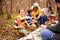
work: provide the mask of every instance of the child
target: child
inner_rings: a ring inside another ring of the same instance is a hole
[[[52,23],[53,19],[54,21],[56,17],[56,13],[52,11],[52,7],[48,7],[49,11],[50,14],[49,19]]]
[[[44,12],[43,8],[42,10],[42,15],[39,19],[40,21],[39,22],[42,26],[42,24],[45,25],[45,22],[49,20],[46,14],[48,13]]]
[[[50,13],[48,8],[43,8],[42,10],[47,17],[49,17]]]
[[[56,26],[58,23],[58,17],[56,17],[54,21],[53,19],[51,26]]]
[[[31,14],[32,10],[30,9],[29,8],[28,13],[26,17],[26,19],[28,23],[28,25],[31,25],[32,23],[32,19]]]
[[[24,26],[25,22],[25,12],[22,8],[20,11],[20,13],[16,20],[15,19],[16,22],[14,23],[18,25],[16,25],[17,27],[18,29],[19,27],[19,32],[21,32],[26,35],[27,34],[29,33],[26,31]]]
[[[36,26],[33,22],[31,12],[32,14],[32,10],[30,8],[28,11],[27,17],[26,15],[27,24],[29,28],[29,29],[34,30],[35,30]]]

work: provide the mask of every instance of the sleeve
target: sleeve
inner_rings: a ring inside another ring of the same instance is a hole
[[[33,9],[33,6],[30,8]]]
[[[56,33],[60,33],[60,28],[59,24],[60,26],[59,22],[56,26],[48,27],[46,28],[50,30],[51,30],[51,31]]]
[[[33,19],[35,15],[34,12],[32,12],[31,16]]]
[[[40,17],[42,14],[42,9],[40,7],[38,10]]]
[[[17,23],[19,28],[24,28],[22,24],[21,23],[20,17],[17,18]]]

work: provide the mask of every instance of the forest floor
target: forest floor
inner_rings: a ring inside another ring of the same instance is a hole
[[[16,18],[18,14],[13,13],[11,14],[12,18],[13,19],[7,19],[7,14],[0,15],[0,40],[17,40],[21,38],[21,37],[16,35],[14,28],[14,21]],[[38,33],[38,35],[39,35],[39,34]],[[39,36],[39,38],[40,38],[40,37]]]
[[[13,24],[15,19],[17,15],[16,15],[13,13],[12,15],[11,13],[12,19],[7,19],[7,14],[0,15],[0,40],[17,40],[18,38],[18,37],[15,33],[15,31],[13,27]]]

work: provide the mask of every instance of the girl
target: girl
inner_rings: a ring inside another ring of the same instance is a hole
[[[19,13],[20,13],[16,19],[15,21],[17,21],[14,23],[18,25],[15,25],[19,28],[19,32],[20,32],[26,35],[29,33],[26,31],[24,25],[25,27],[25,21],[26,23],[25,18],[25,12],[22,8]],[[15,28],[16,28],[16,27],[15,26]]]

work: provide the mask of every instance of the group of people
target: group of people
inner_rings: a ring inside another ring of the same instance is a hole
[[[40,34],[41,34],[42,40],[60,40],[60,0],[55,0],[56,6],[57,6],[58,18],[58,23],[54,26],[47,27],[46,29],[42,30]]]
[[[56,25],[58,23],[58,17],[56,16],[56,13],[52,11],[52,7],[50,6],[48,8],[40,8],[38,3],[34,3],[34,5],[27,12],[26,14],[24,9],[19,10],[19,14],[16,19],[14,23],[14,27],[18,31],[19,30],[19,32],[21,32],[24,33],[25,35],[29,34],[29,32],[26,30],[26,28],[30,29],[34,31],[35,29],[39,27],[39,25],[42,27],[43,30],[41,31],[42,40],[49,40],[50,39],[50,37],[49,37],[50,35],[47,35],[47,38],[45,38],[46,36],[45,36],[46,34],[44,34],[45,33],[48,32],[48,34],[50,33],[51,35],[53,32],[49,32],[49,30],[47,29],[48,26],[50,27],[50,26],[53,26]],[[53,38],[51,38],[52,40],[55,40]],[[44,31],[46,29],[46,31]],[[38,25],[38,24],[40,24]],[[44,31],[44,32],[43,31]]]

